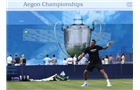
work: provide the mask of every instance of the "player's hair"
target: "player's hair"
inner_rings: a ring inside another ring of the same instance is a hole
[[[96,40],[94,39],[91,40],[94,41],[96,44]]]

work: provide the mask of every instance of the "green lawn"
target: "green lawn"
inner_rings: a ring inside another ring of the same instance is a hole
[[[88,80],[89,86],[87,87],[81,87],[81,84],[83,84],[83,80],[78,80],[62,81],[58,81],[42,82],[20,82],[16,81],[18,82],[13,82],[11,81],[7,82],[7,89],[5,90],[86,90],[84,89],[89,90],[133,90],[133,79],[110,79],[110,83],[111,82],[113,86],[111,87],[106,87],[106,81],[103,79],[96,79],[94,80]]]

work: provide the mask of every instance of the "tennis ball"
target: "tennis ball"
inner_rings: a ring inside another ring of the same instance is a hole
[[[26,34],[29,32],[26,30],[23,32]]]

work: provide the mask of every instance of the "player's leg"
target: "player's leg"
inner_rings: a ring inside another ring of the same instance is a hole
[[[109,87],[112,86],[108,78],[108,76],[106,72],[105,73],[104,69],[101,69],[100,71],[102,75],[103,75],[107,82],[107,86]]]
[[[88,78],[88,72],[90,71],[86,70],[84,72],[84,80],[87,80]]]
[[[88,72],[90,71],[86,70],[84,72],[84,76],[83,74],[84,78],[84,84],[80,86],[84,87],[82,86],[88,86],[88,81],[87,83],[88,76]]]
[[[108,78],[108,76],[106,72],[105,72],[103,67],[102,64],[97,64],[96,66],[102,75],[103,75],[107,82],[107,86],[110,86],[108,87],[112,86]]]
[[[87,82],[88,77],[88,73],[92,71],[94,69],[94,65],[90,64],[89,64],[86,69],[85,71],[84,69],[84,73],[83,77],[84,75],[84,80],[85,80],[83,85],[80,86],[84,87],[82,86],[88,86],[88,80]]]

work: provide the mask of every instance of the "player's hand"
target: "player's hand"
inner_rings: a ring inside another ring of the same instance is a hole
[[[108,44],[110,45],[114,43],[114,41],[110,41]]]

